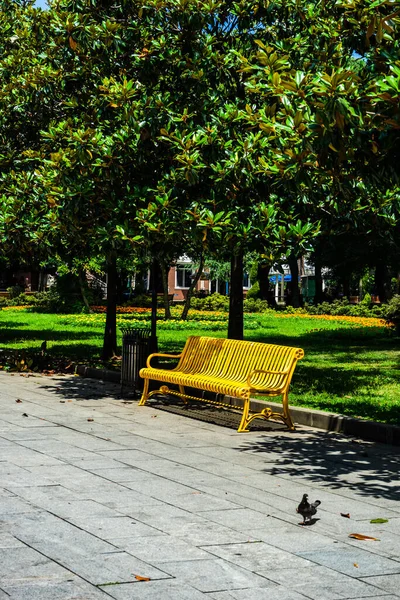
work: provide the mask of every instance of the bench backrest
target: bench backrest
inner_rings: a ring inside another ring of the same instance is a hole
[[[279,371],[287,371],[290,379],[297,361],[305,355],[302,349],[290,347],[246,341],[195,336],[190,336],[187,341],[178,364],[176,370],[189,374],[193,374],[217,377],[245,383],[250,372],[256,369]],[[259,384],[263,381],[265,377],[259,376]]]

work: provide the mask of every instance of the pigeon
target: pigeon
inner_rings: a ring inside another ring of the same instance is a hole
[[[308,501],[308,495],[304,493],[302,500],[295,511],[303,516],[303,525],[311,521],[311,517],[315,515],[317,511],[317,507],[322,503],[318,500],[310,504]]]

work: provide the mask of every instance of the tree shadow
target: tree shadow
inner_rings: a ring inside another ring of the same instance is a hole
[[[260,420],[258,426],[251,429],[259,435],[255,440],[239,434],[235,451],[265,456],[265,463],[262,470],[267,474],[289,479],[301,477],[304,484],[313,484],[333,490],[345,489],[355,491],[358,496],[381,499],[398,500],[400,496],[400,485],[398,475],[400,468],[400,449],[390,446],[354,440],[343,435],[329,432],[298,430],[289,434],[283,425]],[[118,399],[122,403],[131,404],[133,400],[125,400],[120,397],[120,384],[77,377],[61,377],[55,376],[37,388],[52,392],[61,399],[71,399],[84,402],[107,398]],[[202,421],[236,429],[240,420],[239,414],[219,409],[195,402],[185,405],[178,400],[160,396],[149,402],[149,406]],[[271,432],[271,436],[261,434]]]
[[[72,399],[82,401],[107,398],[111,397],[117,399],[121,399],[121,387],[119,383],[81,377],[63,377],[58,374],[48,379],[46,384],[40,384],[38,388],[54,393],[55,395],[64,399]]]
[[[71,399],[82,401],[101,399],[105,397],[120,400],[122,404],[129,404],[139,401],[141,394],[140,390],[134,395],[121,394],[121,384],[103,380],[96,380],[84,377],[61,377],[57,376],[52,377],[46,384],[42,384],[37,388],[52,392],[63,399]],[[160,394],[149,399],[147,406],[152,408],[190,418],[195,420],[229,428],[237,430],[241,420],[241,412],[236,412],[201,401],[189,400],[187,404],[177,397]],[[276,422],[259,419],[252,423],[252,430],[257,432],[286,431],[286,425]],[[202,392],[191,388],[187,388],[188,393],[201,396]],[[215,395],[205,393],[211,399],[215,399]],[[159,382],[155,382],[157,390]]]
[[[36,330],[30,329],[23,330],[19,329],[15,330],[8,326],[5,331],[2,332],[2,342],[16,341],[17,342],[21,340],[22,338],[40,342],[45,341],[51,341],[55,340],[60,341],[65,340],[96,339],[102,338],[102,334],[95,332],[86,332],[61,330],[45,329]]]
[[[5,320],[0,321],[0,329],[20,328],[21,327],[25,326],[27,324],[24,322],[13,321]],[[1,311],[0,313],[1,315]]]
[[[354,394],[362,387],[367,386],[372,389],[381,387],[379,378],[382,374],[380,369],[371,369],[366,370],[361,368],[344,368],[328,366],[327,367],[315,366],[309,363],[304,363],[297,366],[293,380],[295,386],[298,393],[310,391],[310,384],[314,392],[318,393],[335,391],[336,394]]]
[[[240,452],[257,453],[266,457],[264,472],[268,474],[286,477],[301,477],[303,481],[328,487],[332,490],[344,488],[355,491],[361,496],[396,500],[400,499],[400,487],[398,475],[400,467],[400,450],[394,447],[370,443],[361,443],[338,434],[319,432],[304,432],[298,431],[289,438],[278,434],[273,437],[244,442],[235,448]],[[273,454],[274,460],[270,461]]]

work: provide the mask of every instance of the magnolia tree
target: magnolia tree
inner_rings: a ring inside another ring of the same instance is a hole
[[[10,163],[2,184],[9,222],[21,230],[28,247],[64,248],[83,257],[101,253],[108,262],[110,291],[103,357],[109,357],[116,348],[114,280],[116,257],[138,247],[149,250],[165,267],[178,254],[191,249],[200,256],[205,252],[231,259],[231,281],[229,337],[243,337],[243,252],[254,249],[273,260],[285,254],[294,265],[298,255],[310,248],[319,232],[359,226],[366,215],[394,223],[393,207],[398,198],[394,158],[398,149],[398,16],[390,2],[382,5],[368,0],[344,4],[329,2],[319,5],[299,1],[251,2],[157,0],[89,3],[83,0],[56,0],[46,12],[18,8],[10,1],[1,14],[1,28],[6,32],[1,67],[8,84],[2,97],[3,142]],[[20,202],[24,194],[35,207],[28,216]],[[14,118],[22,130],[16,146],[11,127]],[[5,218],[0,228],[5,237]]]

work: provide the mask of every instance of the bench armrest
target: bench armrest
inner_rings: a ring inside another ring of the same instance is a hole
[[[252,371],[251,371],[247,378],[246,384],[250,387],[251,387],[251,378],[256,374],[261,374],[282,375],[286,375],[289,373],[289,369],[281,370],[270,370],[256,369]]]
[[[146,362],[146,366],[147,368],[151,368],[151,364],[150,363],[152,358],[155,357],[173,358],[177,359],[181,357],[182,355],[182,353],[178,354],[170,354],[158,353],[154,353],[150,355],[149,355]]]

